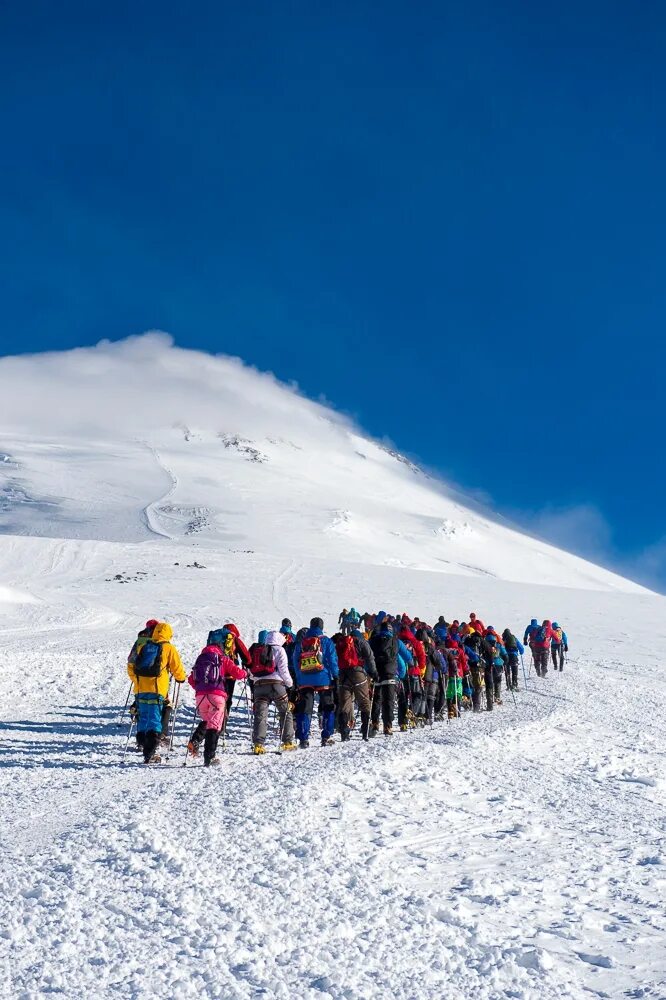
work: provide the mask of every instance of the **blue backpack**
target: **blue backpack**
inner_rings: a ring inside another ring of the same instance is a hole
[[[159,677],[162,671],[161,659],[162,645],[151,640],[147,640],[139,648],[133,665],[136,675],[140,677],[155,678]]]
[[[533,636],[535,641],[541,643],[546,640],[547,630],[545,626],[541,626],[534,632]]]

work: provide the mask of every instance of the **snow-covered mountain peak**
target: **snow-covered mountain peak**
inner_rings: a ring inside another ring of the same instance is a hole
[[[207,544],[216,549],[279,553],[564,586],[637,591],[639,586],[493,520],[425,473],[399,453],[364,436],[347,418],[237,359],[177,348],[166,334],[152,333],[117,343],[102,342],[98,347],[0,359],[0,392],[5,403],[0,428],[0,532],[26,535],[138,542],[163,537],[180,544]]]

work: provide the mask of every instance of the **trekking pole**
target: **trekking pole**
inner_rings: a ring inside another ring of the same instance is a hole
[[[170,738],[168,746],[168,750],[169,752],[173,750],[176,720],[179,703],[181,684],[177,684],[173,707]]]
[[[530,651],[530,665],[528,673],[528,679],[531,675],[532,667],[534,664],[534,656],[532,651]]]
[[[135,724],[135,720],[132,718],[127,738],[123,752],[122,759],[121,763],[125,762],[126,755]]]
[[[189,751],[189,745],[192,741],[197,723],[198,710],[198,706],[195,705],[193,717],[193,722],[192,727],[189,738],[187,742],[186,747],[185,757],[183,765],[185,767],[187,766],[187,762]]]
[[[134,683],[130,682],[129,690],[118,722],[116,723],[117,727],[121,727],[123,722],[124,717],[128,706],[130,697],[132,693]]]
[[[527,681],[527,677],[525,669],[523,656],[521,653],[520,656],[522,668],[524,678],[525,690],[529,689],[528,688]]]

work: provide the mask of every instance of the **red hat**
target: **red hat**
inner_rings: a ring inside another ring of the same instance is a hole
[[[159,625],[159,620],[153,619],[151,619],[146,622],[145,628],[154,628],[158,623]]]

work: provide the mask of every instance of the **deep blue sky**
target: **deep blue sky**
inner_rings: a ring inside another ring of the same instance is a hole
[[[664,419],[661,385],[666,373],[666,8],[658,2],[421,2],[92,3],[9,0],[0,9],[0,193],[3,354],[66,348],[161,327],[182,345],[239,355],[352,413],[367,428],[459,482],[491,494],[495,505],[556,538],[638,573],[657,572],[666,590]]]

